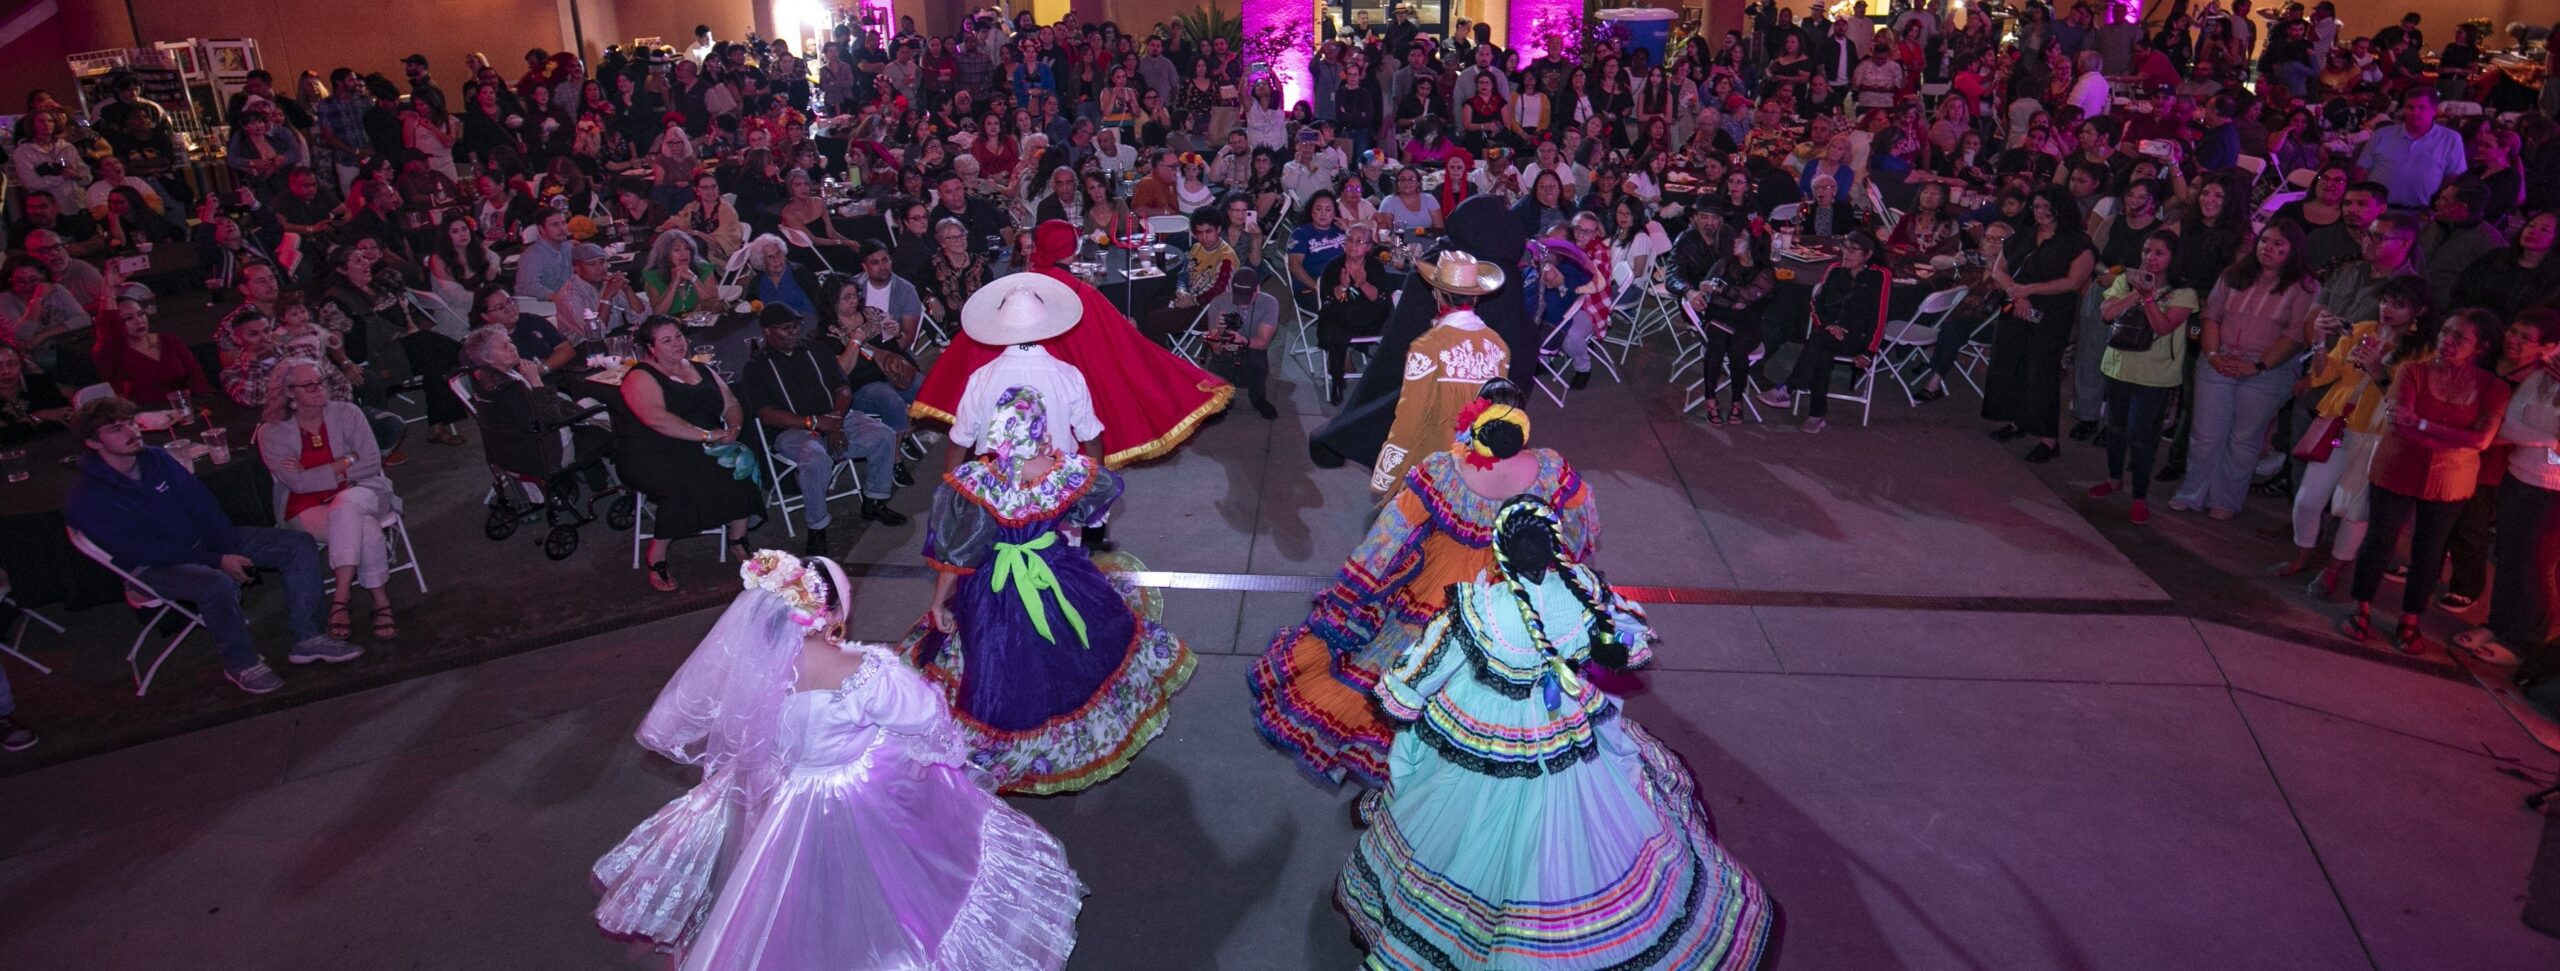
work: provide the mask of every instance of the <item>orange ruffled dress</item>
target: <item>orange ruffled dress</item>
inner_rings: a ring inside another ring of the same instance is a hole
[[[1190,436],[1200,422],[1226,409],[1234,386],[1150,341],[1094,287],[1053,266],[1035,270],[1063,282],[1076,291],[1083,303],[1083,319],[1061,335],[1040,342],[1051,355],[1084,373],[1103,432],[1104,462],[1112,470],[1169,452]],[[951,423],[970,376],[1004,350],[978,341],[958,333],[928,371],[909,414],[913,417]]]
[[[1490,544],[1495,513],[1509,498],[1477,495],[1459,475],[1460,457],[1446,450],[1430,454],[1414,467],[1330,588],[1317,597],[1304,624],[1280,632],[1249,672],[1259,730],[1267,742],[1292,756],[1303,770],[1322,784],[1337,785],[1346,777],[1371,788],[1383,788],[1387,776],[1387,756],[1395,727],[1378,712],[1372,692],[1384,667],[1400,657],[1444,606],[1448,588],[1496,569]],[[1598,543],[1598,514],[1592,495],[1570,463],[1551,449],[1530,449],[1541,465],[1537,478],[1524,492],[1544,498],[1562,513],[1562,534],[1574,560],[1590,563]]]

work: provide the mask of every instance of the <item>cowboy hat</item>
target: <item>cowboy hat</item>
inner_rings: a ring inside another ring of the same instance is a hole
[[[1460,250],[1444,250],[1437,260],[1417,261],[1417,270],[1427,283],[1437,289],[1457,295],[1482,296],[1498,291],[1505,282],[1505,274],[1499,266],[1478,259]]]
[[[989,282],[968,299],[960,312],[963,332],[981,343],[999,347],[1036,342],[1064,333],[1079,322],[1083,310],[1080,296],[1063,282],[1038,272],[1025,271],[1006,275]]]

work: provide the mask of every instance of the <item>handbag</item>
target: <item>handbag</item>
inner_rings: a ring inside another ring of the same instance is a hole
[[[2159,335],[2151,326],[2147,316],[2137,307],[2119,316],[2110,322],[2106,343],[2109,348],[2132,353],[2148,352],[2153,346]]]
[[[2292,457],[2311,463],[2325,462],[2341,444],[2346,425],[2343,415],[2316,418],[2291,448]]]

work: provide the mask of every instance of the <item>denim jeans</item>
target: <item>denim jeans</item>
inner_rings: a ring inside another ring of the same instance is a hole
[[[914,402],[922,385],[921,376],[902,391],[886,381],[872,382],[854,390],[851,400],[853,410],[870,416],[888,427],[898,435],[903,436],[911,429],[911,422],[908,409]]]
[[[241,607],[241,584],[215,567],[193,564],[146,566],[133,573],[164,597],[189,603],[202,619],[226,670],[239,673],[264,661],[252,645]],[[321,635],[321,613],[330,579],[316,543],[305,533],[283,529],[239,527],[240,553],[259,567],[277,571],[286,595],[286,625],[293,643],[299,644]]]
[[[2099,421],[2103,403],[2111,390],[2101,368],[2110,328],[2101,313],[2100,287],[2092,285],[2086,292],[2082,301],[2072,365],[2073,390],[2072,411],[2078,421]]]
[[[2106,451],[2108,475],[2111,480],[2129,480],[2131,495],[2135,500],[2147,500],[2166,404],[2174,388],[2137,385],[2111,378],[2102,378],[2105,420],[2111,433]]]
[[[795,463],[799,491],[806,504],[804,515],[809,528],[825,529],[833,519],[826,503],[836,458],[847,458],[860,462],[865,498],[886,499],[892,494],[898,450],[898,435],[882,422],[856,410],[849,410],[844,417],[844,446],[840,452],[831,452],[824,437],[802,430],[785,431],[773,441],[773,447],[784,457]]]
[[[2174,498],[2185,505],[2237,512],[2248,496],[2252,472],[2265,448],[2267,431],[2290,397],[2297,369],[2286,367],[2239,378],[2227,376],[2209,366],[2200,366],[2196,373],[2196,394],[2192,404],[2187,474]]]

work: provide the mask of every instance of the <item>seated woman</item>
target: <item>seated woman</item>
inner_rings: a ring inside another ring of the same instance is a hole
[[[201,404],[213,391],[196,354],[181,341],[155,331],[140,301],[119,298],[115,307],[99,317],[92,354],[102,378],[114,387],[119,395],[146,409],[163,408],[172,392],[186,392]]]
[[[930,279],[915,282],[922,291],[926,312],[946,328],[956,323],[952,315],[993,275],[986,254],[970,247],[967,228],[958,218],[944,216],[931,227],[936,247],[929,263]]]
[[[1532,495],[1505,502],[1492,523],[1493,566],[1450,586],[1450,602],[1418,640],[1388,658],[1375,686],[1376,702],[1386,717],[1410,725],[1395,735],[1390,763],[1392,784],[1360,814],[1370,822],[1338,884],[1337,900],[1377,967],[1455,966],[1447,956],[1507,954],[1533,940],[1537,955],[1574,956],[1550,966],[1748,969],[1762,960],[1775,911],[1759,883],[1717,842],[1693,777],[1677,755],[1634,722],[1585,672],[1587,664],[1617,671],[1649,660],[1655,637],[1641,611],[1570,554],[1560,511]],[[1527,960],[1502,967],[1549,966]]]
[[[741,407],[723,380],[713,370],[690,359],[688,343],[676,318],[660,315],[646,319],[634,330],[643,354],[622,383],[623,403],[629,414],[615,416],[616,447],[624,480],[643,494],[654,509],[645,559],[652,588],[666,593],[677,588],[666,561],[668,543],[718,527],[734,556],[745,559],[746,518],[762,509],[763,498],[758,480],[734,476],[732,469],[757,460],[737,442],[744,420]]]
[[[391,567],[382,521],[398,512],[401,505],[383,468],[375,437],[361,408],[330,400],[321,364],[295,357],[273,369],[256,442],[263,462],[275,480],[279,521],[289,523],[323,542],[335,580],[327,621],[327,635],[343,639],[351,632],[350,601],[352,586],[362,586],[372,598],[372,636],[385,641],[398,635],[385,584]]]
[[[575,420],[570,403],[543,383],[541,365],[522,356],[506,328],[485,326],[475,329],[464,341],[463,360],[468,369],[470,398],[482,435],[484,453],[490,465],[546,483],[546,487],[568,473],[576,472],[591,492],[602,494],[611,488],[601,461],[613,452],[614,433],[598,424]]]
[[[1916,202],[1908,215],[1897,222],[1886,242],[1887,251],[1895,265],[1905,267],[1929,262],[1932,258],[1956,253],[1961,242],[1956,214],[1946,206],[1946,187],[1941,183],[1925,182],[1916,186]]]
[[[1321,785],[1336,786],[1347,778],[1364,787],[1383,788],[1388,778],[1388,747],[1395,729],[1378,712],[1372,694],[1382,671],[1421,638],[1425,625],[1446,607],[1450,586],[1483,574],[1494,565],[1491,543],[1495,512],[1515,496],[1534,495],[1560,511],[1562,544],[1580,562],[1595,554],[1599,523],[1589,490],[1570,463],[1556,451],[1526,448],[1529,426],[1522,390],[1506,379],[1487,381],[1456,423],[1453,447],[1424,456],[1407,474],[1331,587],[1316,597],[1304,623],[1280,632],[1256,661],[1249,676],[1260,733]]]
[[[1788,408],[1795,394],[1807,395],[1807,416],[1800,429],[1811,434],[1825,427],[1832,376],[1839,357],[1862,358],[1870,353],[1888,311],[1891,274],[1875,261],[1877,243],[1864,233],[1852,233],[1839,239],[1840,258],[1814,289],[1812,323],[1803,348],[1785,384],[1762,392],[1758,401],[1768,408]],[[1871,366],[1863,360],[1856,368]]]
[[[30,369],[24,352],[12,344],[0,341],[0,446],[12,446],[65,429],[72,410],[59,387],[47,377]]]
[[[1340,403],[1348,370],[1347,361],[1352,339],[1379,335],[1392,308],[1392,298],[1400,286],[1391,274],[1387,252],[1377,247],[1366,232],[1346,235],[1342,257],[1328,264],[1319,276],[1319,291],[1326,298],[1316,320],[1317,339],[1327,358],[1327,401]]]
[[[22,256],[10,259],[5,268],[7,290],[0,293],[0,339],[25,351],[31,364],[63,384],[78,387],[98,380],[97,370],[88,350],[91,342],[83,332],[93,325],[89,314],[67,288],[56,281],[53,272],[34,257]]]
[[[653,244],[643,265],[642,282],[652,313],[679,316],[692,312],[707,301],[717,304],[718,269],[701,255],[700,241],[688,231],[679,229],[662,233]]]
[[[1052,439],[1041,395],[1029,386],[1002,391],[979,445],[986,452],[946,474],[934,500],[924,554],[936,575],[931,609],[899,648],[944,692],[970,746],[972,762],[992,776],[1001,793],[1039,795],[1082,790],[1117,774],[1164,728],[1171,697],[1190,677],[1196,659],[1186,646],[1157,622],[1136,586],[1108,578],[1087,551],[1064,541],[1060,533],[1102,526],[1120,495],[1122,479],[1085,454],[1062,451]]]

